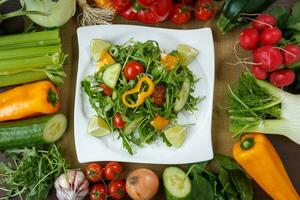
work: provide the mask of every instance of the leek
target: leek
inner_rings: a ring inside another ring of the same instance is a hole
[[[255,79],[250,73],[244,73],[238,82],[236,87],[233,90],[229,85],[229,90],[230,106],[229,110],[230,122],[230,131],[236,134],[234,136],[239,136],[246,132],[259,132],[269,134],[278,134],[286,136],[298,144],[300,144],[300,96],[291,94],[273,86],[268,82]]]

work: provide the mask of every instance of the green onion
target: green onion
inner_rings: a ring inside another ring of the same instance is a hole
[[[61,51],[61,46],[59,45],[51,45],[53,46],[34,47],[25,48],[21,48],[6,50],[0,51],[0,60],[13,59],[28,58],[37,57],[49,54],[50,55]]]

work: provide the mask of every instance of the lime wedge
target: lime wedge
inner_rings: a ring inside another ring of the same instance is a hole
[[[195,49],[188,45],[184,44],[178,44],[177,46],[177,50],[179,59],[179,63],[184,66],[186,66],[190,64],[197,56],[199,52],[199,51]]]
[[[185,140],[187,133],[186,127],[182,127],[182,126],[177,125],[172,127],[171,127],[165,130],[164,133],[167,139],[175,148],[179,148],[183,143]]]
[[[106,54],[108,50],[111,45],[112,44],[104,40],[98,39],[92,39],[90,46],[90,50],[93,57],[96,62],[99,60]]]
[[[90,135],[97,136],[97,137],[104,136],[110,133],[110,129],[106,122],[103,119],[96,116],[94,116],[89,120],[88,127],[88,132]]]

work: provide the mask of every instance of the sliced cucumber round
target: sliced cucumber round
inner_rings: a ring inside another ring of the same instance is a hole
[[[190,94],[191,84],[189,80],[187,78],[183,83],[179,92],[179,94],[176,99],[174,105],[174,111],[177,112],[178,112],[183,109],[188,100],[189,94]]]
[[[122,68],[120,64],[118,63],[116,64],[114,64],[106,68],[104,72],[103,71],[102,79],[105,84],[109,87],[113,89],[114,88],[115,88],[117,82]]]
[[[67,128],[67,119],[65,115],[60,113],[59,113],[55,115],[53,115],[46,123],[43,132],[43,138],[46,143],[52,143],[56,141],[63,135]]]
[[[177,167],[173,167],[173,166],[165,169],[163,173],[163,181],[166,193],[167,200],[188,200],[190,196],[191,192],[191,182],[188,176],[186,176],[185,172],[179,168]]]
[[[126,124],[124,128],[124,134],[128,135],[129,134],[135,131],[135,130],[143,119],[143,117],[141,116],[136,118],[132,121],[127,123]]]

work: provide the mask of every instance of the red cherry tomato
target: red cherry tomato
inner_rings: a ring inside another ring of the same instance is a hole
[[[102,173],[103,169],[101,165],[96,163],[92,163],[88,165],[85,171],[87,177],[90,182],[98,182],[102,177]]]
[[[104,170],[104,174],[106,178],[106,179],[111,180],[118,178],[120,178],[121,174],[123,170],[122,166],[117,162],[110,162],[106,164]]]
[[[201,21],[205,21],[211,19],[213,15],[214,11],[214,7],[211,1],[212,0],[197,0],[194,6],[195,11],[194,12],[195,18]]]
[[[126,194],[125,183],[125,181],[123,180],[113,180],[109,183],[108,188],[108,192],[112,199],[114,199],[118,200],[124,198]]]
[[[124,127],[126,123],[123,119],[122,120],[121,114],[117,113],[114,117],[113,119],[113,123],[115,126],[115,127],[120,129],[124,128]]]
[[[115,9],[118,11],[124,10],[130,3],[132,1],[128,0],[114,0],[112,1],[113,3],[114,10]]]
[[[139,74],[144,72],[145,71],[144,66],[140,63],[135,61],[131,61],[127,63],[124,68],[124,74],[127,80],[131,80],[136,78]]]
[[[173,22],[175,24],[183,24],[187,22],[191,19],[191,12],[188,7],[187,7],[183,4],[175,4],[171,12],[170,17],[171,22]]]
[[[112,96],[113,90],[109,87],[104,84],[105,83],[100,83],[99,86],[103,89],[102,94],[106,96]]]
[[[105,186],[102,184],[98,184],[94,185],[90,190],[90,193],[89,194],[90,200],[106,200],[107,193],[106,190]]]

